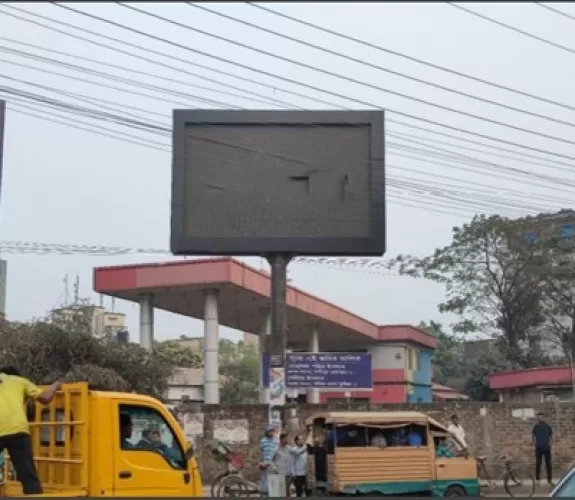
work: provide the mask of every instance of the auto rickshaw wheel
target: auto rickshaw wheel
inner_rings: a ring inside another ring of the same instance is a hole
[[[460,486],[451,486],[446,489],[444,496],[445,497],[463,497],[467,496],[467,494],[464,488]]]

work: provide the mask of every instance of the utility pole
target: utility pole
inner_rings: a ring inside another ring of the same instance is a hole
[[[5,318],[6,302],[7,276],[7,261],[0,258],[0,319]],[[0,200],[1,198],[2,176],[4,149],[4,133],[5,125],[6,101],[0,99]]]

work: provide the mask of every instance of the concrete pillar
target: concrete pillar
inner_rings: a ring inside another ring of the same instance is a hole
[[[319,331],[317,327],[314,327],[311,332],[309,343],[308,351],[315,353],[319,352]],[[319,393],[319,389],[309,389],[307,396],[307,402],[311,404],[319,404],[320,400]]]
[[[204,297],[204,402],[207,404],[220,404],[219,387],[219,364],[218,360],[219,352],[219,329],[218,306],[218,290],[206,290]]]
[[[269,404],[269,373],[270,369],[269,360],[269,354],[268,350],[269,346],[269,336],[271,332],[271,315],[269,309],[263,312],[263,319],[259,335],[259,349],[260,359],[259,382],[259,402],[262,404]]]
[[[154,331],[154,299],[153,294],[146,294],[141,297],[140,304],[140,345],[144,348],[150,351],[153,349]]]

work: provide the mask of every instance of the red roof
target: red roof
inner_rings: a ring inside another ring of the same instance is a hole
[[[94,288],[96,292],[132,301],[138,301],[143,293],[155,293],[155,307],[187,316],[203,319],[203,290],[216,288],[220,291],[219,300],[220,304],[219,319],[221,325],[244,331],[258,332],[261,327],[261,311],[270,305],[270,274],[254,268],[244,263],[228,257],[220,258],[181,260],[164,263],[152,263],[94,268]],[[363,342],[377,340],[393,342],[413,342],[435,350],[438,340],[429,333],[409,325],[390,325],[380,326],[347,310],[288,284],[287,297],[291,336],[296,342],[304,343],[309,336],[310,326],[315,325],[330,333],[321,340],[343,348],[346,341]]]
[[[467,400],[470,398],[466,395],[461,393],[450,387],[439,384],[432,384],[432,394],[435,399],[444,400]]]
[[[489,384],[490,388],[495,390],[510,389],[525,387],[563,385],[571,384],[573,379],[575,379],[575,370],[567,366],[551,366],[549,367],[544,367],[521,370],[500,372],[494,373],[489,376]]]

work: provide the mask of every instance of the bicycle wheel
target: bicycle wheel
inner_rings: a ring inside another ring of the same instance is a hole
[[[235,474],[231,474],[221,480],[219,487],[217,490],[217,497],[245,497],[250,496],[250,489],[245,479],[240,476]]]
[[[515,497],[515,495],[522,495],[520,496],[528,495],[528,499],[532,497],[535,491],[536,485],[534,474],[530,468],[522,467],[521,468],[511,467],[505,472],[503,480],[506,493],[511,497]]]
[[[213,481],[210,492],[211,496],[211,498],[215,498],[221,482],[224,478],[230,475],[230,473],[226,471],[218,475]]]

